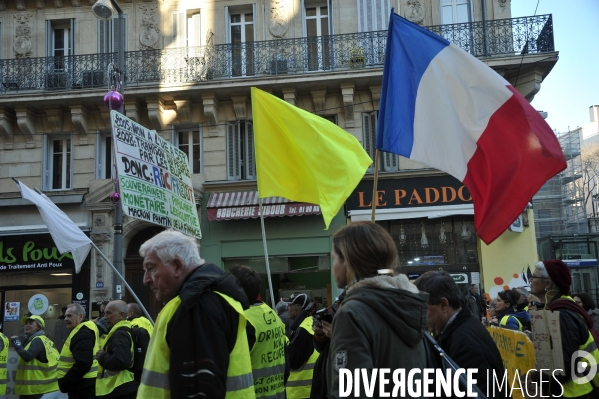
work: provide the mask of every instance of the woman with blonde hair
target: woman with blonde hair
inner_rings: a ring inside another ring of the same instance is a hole
[[[426,368],[426,356],[422,338],[426,325],[427,306],[428,294],[420,293],[405,275],[393,275],[398,265],[398,256],[396,246],[389,234],[379,225],[369,222],[357,222],[343,227],[334,235],[332,252],[333,264],[333,275],[339,288],[346,288],[346,296],[333,320],[328,370],[330,397],[335,398],[339,397],[339,369],[346,368],[351,370],[360,369],[367,369],[369,376],[373,368],[401,369]]]

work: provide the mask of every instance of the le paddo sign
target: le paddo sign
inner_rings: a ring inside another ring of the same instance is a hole
[[[187,155],[161,137],[153,130],[148,129],[115,111],[111,111],[112,130],[123,213],[131,217],[175,229],[183,233],[201,239],[201,233],[189,168]]]
[[[0,237],[0,273],[7,272],[36,270],[59,269],[74,269],[74,262],[70,253],[60,254],[49,234],[43,234],[39,235],[21,235]]]

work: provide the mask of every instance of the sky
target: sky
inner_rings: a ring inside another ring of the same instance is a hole
[[[589,106],[599,103],[599,0],[537,0],[511,0],[512,17],[518,17],[549,14],[553,14],[553,23],[555,50],[559,52],[559,60],[542,84],[532,103],[535,109],[548,112],[547,123],[559,133],[590,123]]]

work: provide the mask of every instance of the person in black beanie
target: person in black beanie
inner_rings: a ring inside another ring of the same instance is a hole
[[[581,362],[585,360],[577,354],[579,350],[589,352],[598,362],[599,353],[592,329],[592,320],[574,301],[570,296],[570,288],[572,281],[568,267],[560,260],[547,260],[535,264],[535,269],[530,279],[531,293],[545,302],[548,310],[558,311],[560,325],[565,375],[561,376],[556,375],[550,376],[546,375],[540,380],[543,384],[543,392],[558,396],[589,399],[599,397],[599,390],[594,387],[599,387],[599,375],[589,375],[592,380],[586,379],[577,373],[585,368]],[[574,360],[578,364],[571,364]]]

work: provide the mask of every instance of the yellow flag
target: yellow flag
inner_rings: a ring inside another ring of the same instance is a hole
[[[293,201],[310,203],[320,205],[326,228],[362,178],[372,161],[356,138],[336,125],[318,116],[298,108],[255,87],[251,88],[254,140],[256,157],[258,192],[260,198],[279,196]]]

